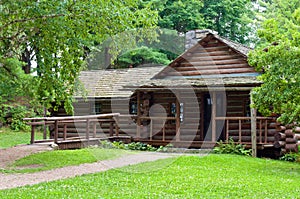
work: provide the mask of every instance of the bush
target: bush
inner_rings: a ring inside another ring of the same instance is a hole
[[[288,152],[290,153],[287,153],[283,156],[280,158],[280,160],[292,162],[297,162],[295,161],[299,162],[300,156],[298,153]]]
[[[20,105],[14,105],[2,104],[2,107],[0,111],[0,122],[8,126],[13,130],[17,131],[22,130],[29,130],[30,128],[23,119],[23,118],[28,117],[33,117],[36,115],[33,109],[26,107],[28,106]]]
[[[217,146],[213,148],[214,153],[221,154],[232,154],[243,155],[250,156],[252,151],[250,148],[249,150],[245,149],[245,145],[240,144],[236,144],[231,137],[228,142],[229,143],[222,142],[224,141],[217,142]]]

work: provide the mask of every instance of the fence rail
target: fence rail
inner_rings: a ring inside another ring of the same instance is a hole
[[[251,129],[250,125],[251,117],[216,117],[215,119],[218,121],[224,121],[225,129],[225,141],[228,142],[230,138],[238,138],[237,141],[239,143],[251,144]],[[273,144],[274,140],[274,135],[276,131],[276,122],[275,118],[269,117],[256,117],[257,122],[256,129],[257,140],[257,144]],[[234,131],[238,131],[238,135],[232,135]],[[233,124],[237,124],[238,125],[233,125]]]

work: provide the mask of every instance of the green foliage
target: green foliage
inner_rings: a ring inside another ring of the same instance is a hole
[[[128,52],[126,52],[119,57],[115,62],[114,67],[117,68],[128,68],[131,64],[134,68],[140,65],[155,63],[158,64],[162,64],[167,65],[170,61],[168,59],[166,54],[159,52],[159,50],[154,49],[146,47],[141,47]]]
[[[100,148],[113,149],[120,149],[131,150],[148,151],[168,151],[166,150],[172,146],[168,146],[164,147],[162,146],[158,148],[151,146],[151,145],[139,142],[132,142],[128,144],[124,144],[124,143],[120,141],[119,143],[118,141],[110,142],[105,140],[100,142]]]
[[[300,23],[300,2],[297,0],[275,0],[268,8],[265,15],[267,19],[262,25],[262,27],[258,33],[261,40],[260,47],[249,54],[249,61],[251,65],[255,66],[258,70],[264,73],[258,78],[265,83],[260,87],[254,89],[253,96],[255,105],[261,113],[267,116],[271,115],[273,113],[280,115],[279,120],[283,123],[288,124],[294,122],[300,122],[300,72],[299,68],[300,64],[300,31],[299,27]]]
[[[232,154],[243,155],[250,156],[251,154],[251,149],[247,150],[244,145],[240,144],[236,144],[233,140],[232,138],[230,139],[229,139],[228,143],[222,141],[218,142],[217,141],[217,146],[213,148],[214,153],[219,154]]]
[[[0,123],[1,121],[2,125],[9,126],[11,129],[16,131],[23,130],[27,131],[30,130],[30,126],[27,125],[25,121],[23,121],[23,118],[36,116],[36,114],[33,109],[27,106],[13,103],[14,104],[2,104],[2,106],[0,110]]]
[[[254,7],[251,0],[225,0],[221,1],[217,0],[206,0],[202,1],[194,0],[182,0],[178,1],[172,0],[165,0],[161,1],[155,0],[147,0],[151,3],[152,7],[158,10],[160,18],[158,23],[160,27],[174,30],[185,33],[190,30],[197,29],[211,29],[217,31],[220,35],[245,44],[254,42],[256,38],[255,32],[253,24],[255,14],[254,11]]]
[[[139,142],[131,142],[133,143],[126,144],[126,149],[133,150],[148,151],[155,151],[158,149],[156,148],[151,146],[151,145]]]
[[[292,152],[284,154],[281,158],[280,156],[280,160],[292,162],[300,161],[300,154],[298,153],[293,153]]]
[[[252,22],[254,16],[253,10],[253,6],[250,0],[221,0],[223,1],[215,0],[203,0],[204,4],[201,8],[201,12],[203,15],[205,23],[205,27],[216,31],[222,36],[226,37],[238,42],[243,43],[251,42],[252,38],[253,27]]]
[[[251,198],[255,199],[266,198],[297,198],[300,194],[299,182],[300,174],[300,165],[279,161],[230,155],[210,155],[206,156],[187,156],[150,162],[107,171],[89,175],[78,176],[74,178],[67,179],[10,189],[0,191],[0,197],[9,199],[20,198],[63,198],[67,196],[70,198],[163,198],[184,198],[188,199],[201,198]],[[153,167],[158,169],[153,171]]]
[[[21,67],[26,68],[26,72],[34,74],[37,76],[26,75],[33,79],[30,85],[34,85],[34,89],[30,91],[35,95],[32,95],[38,102],[50,109],[54,101],[58,107],[62,101],[68,113],[72,112],[72,103],[74,91],[74,85],[77,78],[84,65],[86,55],[93,46],[118,33],[132,29],[136,29],[134,34],[141,37],[150,33],[144,29],[150,29],[156,26],[157,20],[157,12],[152,10],[148,6],[140,7],[140,2],[136,0],[113,1],[109,0],[102,0],[62,1],[58,0],[46,1],[18,0],[14,1],[1,1],[0,12],[0,70],[6,70],[8,79],[15,79],[14,70],[20,71]],[[114,42],[124,46],[130,41],[132,34],[125,37],[115,39],[121,42]],[[0,93],[15,93],[5,89],[1,89]],[[112,47],[112,52],[118,51],[117,47]],[[15,89],[24,90],[19,85]],[[34,62],[38,67],[33,67]],[[23,83],[23,78],[19,80]]]
[[[176,30],[179,32],[185,32],[189,30],[201,28],[204,26],[204,22],[202,14],[199,9],[203,7],[203,2],[196,0],[179,0],[181,1],[169,0],[159,1],[153,0],[155,1],[152,1],[154,6],[155,6],[159,3],[161,6],[163,2],[165,6],[163,8],[161,7],[159,14],[160,15],[160,19],[158,24],[160,27],[169,29]]]

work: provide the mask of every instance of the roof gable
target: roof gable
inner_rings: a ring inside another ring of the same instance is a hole
[[[209,33],[195,45],[191,48],[186,51],[172,62],[163,70],[154,77],[159,79],[166,78],[182,77],[191,78],[200,78],[219,75],[223,75],[227,76],[233,74],[236,76],[244,76],[247,74],[252,75],[257,72],[250,66],[247,61],[247,54],[250,49],[240,44],[231,41],[214,34]]]

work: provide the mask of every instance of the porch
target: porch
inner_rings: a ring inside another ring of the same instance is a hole
[[[171,143],[174,147],[193,148],[213,148],[217,141],[221,141],[227,142],[232,138],[235,143],[244,144],[249,147],[252,147],[250,117],[216,117],[214,121],[217,125],[221,121],[224,125],[221,132],[216,131],[221,127],[218,127],[205,137],[201,138],[196,132],[192,138],[191,134],[186,135],[180,128],[180,122],[176,122],[176,131],[168,130],[168,123],[178,120],[178,117],[141,117],[139,118],[135,115],[122,115],[118,113],[106,114],[80,116],[62,117],[24,118],[31,127],[31,144],[38,142],[53,142],[59,145],[61,149],[74,148],[81,148],[88,145],[94,144],[98,144],[100,140],[104,140],[130,142],[134,141],[148,143],[154,146],[164,146]],[[274,118],[258,117],[256,119],[256,145],[258,149],[273,146],[274,142],[274,136],[276,132],[276,124]],[[149,121],[148,126],[139,125],[135,125],[136,130],[135,134],[128,134],[122,130],[121,120],[144,120]],[[43,126],[53,130],[44,134],[43,140],[36,140],[36,127]],[[162,128],[158,129],[157,125]]]

